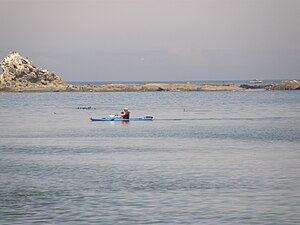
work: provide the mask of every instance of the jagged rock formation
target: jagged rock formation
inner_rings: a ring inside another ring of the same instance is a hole
[[[280,84],[276,84],[272,83],[269,85],[268,85],[267,89],[270,90],[300,90],[300,82],[296,80],[292,80],[294,81],[281,81],[281,83]]]
[[[189,83],[181,84],[159,83],[137,84],[110,84],[99,86],[94,86],[89,84],[82,86],[77,86],[65,83],[59,76],[47,70],[35,67],[33,63],[16,52],[12,52],[0,62],[0,66],[3,70],[3,72],[0,76],[0,91],[10,91],[14,92],[29,91],[37,91],[41,92],[50,91],[80,91],[103,92],[119,92],[164,91],[242,91],[251,88],[247,86],[241,86],[221,84],[216,85],[202,84],[193,84]],[[293,80],[295,81],[284,81],[277,85],[272,83],[268,85],[256,87],[259,88],[265,88],[269,90],[300,90],[300,82]]]
[[[15,91],[27,91],[25,90],[34,91],[58,91],[70,88],[70,85],[64,83],[60,77],[49,71],[37,67],[33,65],[31,61],[23,57],[17,52],[12,52],[0,62],[0,66],[3,70],[3,72],[0,76],[0,90]]]
[[[241,84],[239,87],[247,89],[264,89],[268,86],[267,85],[261,84],[255,85],[245,84]]]
[[[245,89],[238,87],[234,85],[230,85],[222,84],[218,85],[200,84],[194,84],[186,83],[180,84],[158,83],[148,83],[146,84],[108,84],[100,86],[86,85],[85,85],[79,88],[83,91],[104,92],[144,92],[167,91],[173,92],[180,91],[241,91],[245,90]]]
[[[4,72],[0,76],[0,91],[10,91],[14,92],[29,91],[38,91],[42,92],[47,91],[81,91],[104,92],[129,92],[152,91],[228,91],[243,90],[243,89],[234,85],[210,85],[192,84],[188,83],[184,84],[158,84],[154,83],[144,84],[110,84],[99,86],[88,85],[81,86],[77,86],[65,83],[60,77],[49,71],[35,67],[33,63],[16,52],[12,52],[1,61],[0,65]]]

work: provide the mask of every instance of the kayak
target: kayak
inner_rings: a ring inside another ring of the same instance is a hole
[[[91,116],[90,120],[93,121],[152,121],[153,119],[154,118],[149,116],[147,117],[137,118],[133,118],[125,119],[117,117],[111,118],[113,117],[97,118],[92,118]]]

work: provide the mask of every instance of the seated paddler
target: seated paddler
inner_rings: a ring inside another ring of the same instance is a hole
[[[128,108],[124,108],[122,112],[120,113],[122,114],[117,115],[121,118],[124,119],[129,119],[130,117],[130,111],[129,113]]]

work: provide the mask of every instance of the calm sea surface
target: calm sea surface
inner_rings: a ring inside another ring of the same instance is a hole
[[[257,224],[300,224],[300,91],[254,91],[252,92],[171,92],[127,93],[0,93],[0,224]],[[153,121],[109,122],[89,122],[90,117],[102,117],[119,112],[124,107],[129,107],[133,117],[152,115],[157,119]],[[91,110],[77,109],[91,106]]]

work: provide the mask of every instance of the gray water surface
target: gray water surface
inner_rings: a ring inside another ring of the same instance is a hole
[[[300,128],[300,92],[287,91],[261,92],[169,92],[137,93],[0,93],[0,224],[298,224],[300,220]],[[119,112],[125,106],[129,108],[134,118],[150,114],[155,117],[155,121],[109,122],[90,122],[89,117],[102,117]],[[92,110],[81,110],[76,107],[91,106]]]

